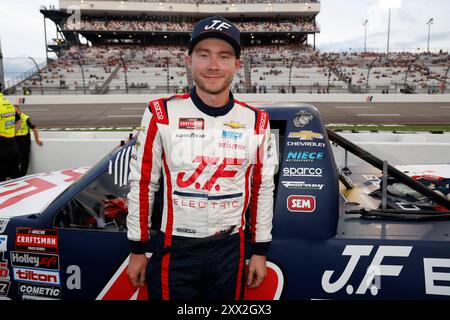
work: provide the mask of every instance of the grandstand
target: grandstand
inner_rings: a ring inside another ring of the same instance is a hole
[[[5,78],[4,76],[3,61],[3,56],[1,46],[1,41],[0,44],[0,92],[2,92],[5,86],[3,82]]]
[[[319,53],[315,47],[316,34],[321,31],[316,19],[320,11],[320,2],[303,0],[252,1],[240,0],[203,0],[191,1],[169,0],[165,1],[139,0],[120,1],[116,0],[60,0],[59,8],[42,8],[41,13],[56,25],[57,35],[52,44],[47,44],[47,52],[55,53],[58,58],[48,63],[41,71],[16,85],[10,91],[37,94],[69,94],[178,93],[186,92],[193,85],[191,76],[183,61],[192,28],[197,21],[213,14],[219,14],[234,22],[241,30],[242,55],[243,63],[232,85],[233,92],[240,93],[394,93],[431,93],[446,92],[450,60],[448,53],[430,54],[394,53],[389,55],[373,53]]]

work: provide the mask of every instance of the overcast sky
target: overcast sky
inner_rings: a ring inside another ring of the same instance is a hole
[[[322,51],[335,51],[362,50],[364,46],[364,28],[362,24],[366,18],[368,22],[367,47],[378,51],[387,49],[388,9],[382,7],[382,2],[393,2],[401,0],[321,0],[321,11],[317,18],[321,28],[320,34],[316,36],[316,47]],[[58,6],[58,0],[0,0],[0,37],[4,59],[4,66],[9,77],[17,75],[19,71],[30,69],[33,65],[27,57],[31,56],[39,62],[44,61],[45,54],[43,17],[39,10],[42,5],[48,6],[53,5]],[[428,26],[426,24],[429,18],[434,18],[434,23],[431,28],[431,49],[439,49],[450,50],[450,0],[402,0],[400,8],[391,9],[391,30],[390,49],[395,50],[410,50],[425,49],[427,45]],[[56,37],[56,32],[52,22],[47,19],[47,34],[48,40]]]

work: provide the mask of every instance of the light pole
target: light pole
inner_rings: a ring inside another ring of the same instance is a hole
[[[390,44],[390,39],[391,19],[391,9],[394,8],[401,8],[401,6],[402,0],[380,0],[380,4],[382,8],[389,9],[388,27],[387,44],[387,54],[389,54]]]
[[[365,31],[364,46],[364,51],[366,54],[367,44],[367,30],[368,20],[366,19],[363,23],[364,28],[365,26]]]
[[[120,60],[121,60],[124,71],[125,79],[125,84],[126,94],[128,94],[128,88],[127,71],[127,67],[123,58],[123,56],[121,52],[119,52]]]
[[[86,93],[85,78],[82,62],[80,58],[80,53],[78,53],[78,56],[75,56],[75,59],[77,59],[77,61],[80,67],[82,75],[83,88],[83,92],[86,96]]]
[[[432,18],[430,18],[427,23],[428,27],[428,34],[427,49],[428,54],[430,51],[430,36],[431,26],[434,22],[434,19]]]
[[[389,6],[389,13],[388,24],[388,28],[387,45],[387,54],[389,54],[389,50],[390,38],[390,32],[391,16],[391,9]]]
[[[27,57],[30,59],[31,59],[35,66],[36,66],[38,75],[39,76],[40,86],[41,95],[45,94],[44,93],[42,83],[42,78],[39,67],[35,60],[31,57]]]

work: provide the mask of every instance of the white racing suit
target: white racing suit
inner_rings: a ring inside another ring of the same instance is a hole
[[[153,101],[145,111],[130,165],[130,183],[131,187],[128,197],[129,214],[127,218],[128,238],[131,242],[132,252],[143,253],[149,237],[150,220],[155,194],[160,185],[160,177],[164,182],[162,223],[160,231],[164,235],[163,248],[171,248],[174,239],[210,238],[224,233],[228,233],[239,239],[239,270],[242,266],[244,256],[243,245],[244,239],[245,211],[250,207],[250,229],[252,249],[253,254],[266,255],[271,239],[274,182],[273,178],[275,157],[273,143],[270,133],[269,117],[267,113],[235,100],[230,92],[230,102],[222,108],[212,108],[203,103],[196,93],[194,88],[191,93]],[[168,272],[169,260],[173,252],[162,256],[160,263],[163,272]],[[162,297],[169,298],[169,284],[163,284]],[[171,268],[177,265],[173,259],[170,262]]]

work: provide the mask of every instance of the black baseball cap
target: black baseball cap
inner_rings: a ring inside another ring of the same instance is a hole
[[[238,28],[231,22],[224,18],[220,16],[214,16],[203,19],[196,24],[192,33],[189,45],[189,49],[188,54],[191,55],[194,47],[199,42],[204,39],[209,38],[218,38],[228,42],[234,49],[237,58],[239,58],[241,50],[240,45],[240,32]]]

